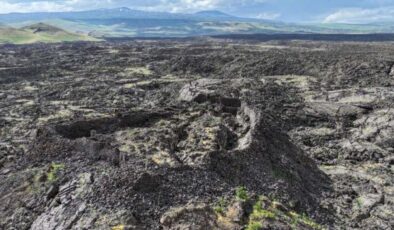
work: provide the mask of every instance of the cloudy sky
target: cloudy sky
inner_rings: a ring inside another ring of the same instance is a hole
[[[18,12],[71,11],[102,8],[128,7],[134,9],[156,11],[181,12],[194,12],[202,10],[219,10],[237,16],[279,20],[289,22],[318,22],[333,23],[337,22],[346,23],[366,23],[384,21],[394,21],[394,0],[100,0],[30,0],[0,0],[0,13]]]

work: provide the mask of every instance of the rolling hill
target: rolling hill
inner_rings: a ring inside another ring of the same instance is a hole
[[[86,35],[73,33],[64,30],[57,27],[53,26],[43,23],[37,23],[17,29],[12,27],[0,26],[0,43],[13,44],[27,44],[40,42],[51,43],[61,42],[82,41],[94,41],[99,39],[97,39]]]
[[[389,23],[357,25],[351,24],[297,24],[251,18],[241,18],[218,11],[203,11],[191,14],[160,12],[148,12],[121,7],[113,9],[101,9],[85,11],[71,12],[18,13],[0,14],[0,22],[9,26],[16,28],[23,28],[24,26],[41,22],[76,33],[88,34],[93,37],[99,38],[114,37],[181,37],[207,35],[234,34],[249,34],[262,33],[266,34],[291,33],[297,33],[301,34],[310,33],[335,34],[354,34],[377,33],[394,33],[394,27]]]

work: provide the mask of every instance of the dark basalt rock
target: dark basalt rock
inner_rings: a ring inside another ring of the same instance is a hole
[[[389,229],[392,224],[393,178],[392,167],[394,114],[391,104],[394,98],[393,57],[394,50],[389,43],[337,43],[289,41],[261,43],[236,41],[208,40],[202,38],[197,40],[171,41],[139,41],[119,43],[80,43],[14,46],[0,46],[0,229],[240,229],[249,224],[256,200],[265,197],[260,215],[256,220],[264,229],[286,229],[296,222],[299,229]],[[250,197],[247,201],[240,200],[234,193],[242,187]],[[219,201],[227,202],[219,207],[220,215],[213,210]],[[273,211],[284,214],[270,220]]]

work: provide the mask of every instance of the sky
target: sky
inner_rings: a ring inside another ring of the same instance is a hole
[[[394,22],[394,0],[100,0],[16,0],[0,0],[0,13],[21,12],[40,12],[63,11],[77,11],[102,8],[108,8],[127,7],[132,9],[154,11],[161,11],[179,13],[191,13],[204,10],[219,10],[236,16],[257,18],[299,23],[361,23],[359,24],[378,22]]]

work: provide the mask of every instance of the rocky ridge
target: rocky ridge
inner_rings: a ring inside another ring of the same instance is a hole
[[[0,195],[0,227],[8,229],[267,229],[329,229],[333,228],[362,229],[390,229],[393,223],[393,118],[392,103],[394,95],[392,46],[388,43],[316,43],[290,42],[246,43],[233,41],[197,40],[180,42],[151,41],[123,43],[78,43],[51,45],[2,46],[0,54],[0,125]]]

